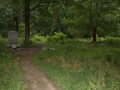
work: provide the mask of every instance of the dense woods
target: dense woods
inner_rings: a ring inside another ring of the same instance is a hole
[[[77,38],[88,38],[93,37],[93,41],[96,42],[97,40],[97,36],[101,37],[110,36],[119,37],[120,35],[120,4],[119,0],[70,0],[6,0],[4,1],[0,0],[0,26],[0,34],[2,37],[6,37],[9,30],[15,30],[19,32],[20,36],[25,37],[25,43],[28,44],[30,40],[30,36],[35,34],[40,35],[46,36],[54,33],[55,32],[62,32],[68,36],[68,37]],[[53,31],[51,34],[51,30]]]

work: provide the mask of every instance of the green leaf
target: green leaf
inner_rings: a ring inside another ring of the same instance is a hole
[[[95,88],[95,84],[90,81],[89,80],[89,84],[92,89]]]

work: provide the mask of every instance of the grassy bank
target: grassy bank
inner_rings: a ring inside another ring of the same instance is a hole
[[[6,49],[6,44],[5,46],[6,40],[7,39],[4,39],[0,38],[0,90],[25,90],[26,87],[24,83],[23,77],[23,73],[20,68],[18,64],[18,63],[17,59],[16,61],[13,55]]]
[[[116,47],[109,46],[102,44],[94,44],[89,42],[83,41],[72,41],[70,40],[64,43],[55,43],[51,44],[51,47],[55,47],[56,49],[55,51],[49,50],[39,52],[36,56],[33,62],[36,65],[43,70],[55,80],[60,86],[64,90],[120,90],[120,48]]]

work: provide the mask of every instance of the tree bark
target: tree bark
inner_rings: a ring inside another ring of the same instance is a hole
[[[97,36],[96,38],[97,32],[97,27],[94,27],[93,30],[93,42],[97,42]]]
[[[18,16],[16,15],[14,19],[15,20],[16,28],[17,33],[18,31],[18,25],[19,27],[18,22]]]
[[[30,0],[25,0],[25,44],[29,44],[30,40],[30,21],[29,23],[30,19],[30,5],[29,7],[30,3]]]

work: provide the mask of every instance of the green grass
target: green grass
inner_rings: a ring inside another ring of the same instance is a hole
[[[2,38],[0,38],[0,90],[25,90],[26,86],[23,79],[23,73],[20,68],[18,64],[18,63],[17,59],[16,61],[13,55],[6,49],[6,45],[5,44],[7,40]]]
[[[89,42],[83,41],[74,41],[70,40],[62,43],[55,43],[51,44],[51,47],[55,47],[56,49],[55,51],[49,50],[39,52],[34,59],[33,63],[36,65],[48,74],[51,78],[55,80],[58,85],[63,89],[61,90],[120,90],[120,48],[109,46],[107,46],[103,44],[94,44]]]

